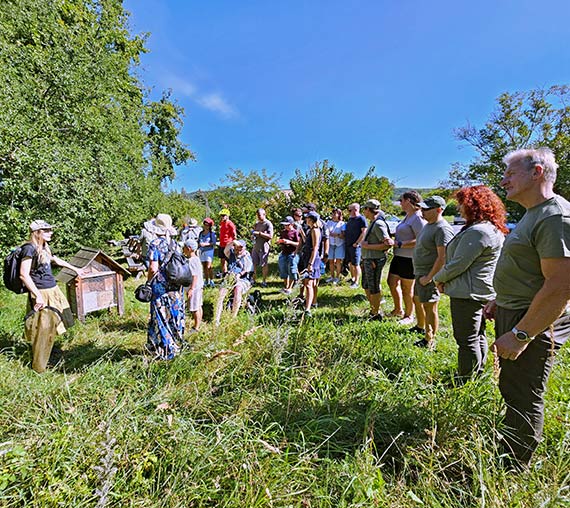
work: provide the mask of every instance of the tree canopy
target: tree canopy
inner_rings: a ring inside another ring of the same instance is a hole
[[[472,146],[478,154],[473,162],[468,165],[454,164],[450,172],[447,185],[457,187],[479,183],[487,184],[501,196],[505,195],[499,184],[504,168],[501,159],[510,151],[522,148],[548,146],[554,151],[559,167],[555,190],[566,198],[570,198],[570,86],[553,86],[547,89],[538,89],[525,92],[505,93],[498,97],[496,107],[485,126],[479,129],[471,125],[455,130],[455,134],[458,139]],[[518,215],[521,209],[512,203],[506,203],[512,213]]]
[[[144,36],[130,35],[127,15],[120,0],[5,0],[0,11],[0,242],[4,247],[16,244],[26,236],[28,222],[41,217],[60,226],[58,237],[61,249],[68,252],[82,244],[99,245],[111,236],[120,235],[156,212],[155,206],[162,194],[161,183],[174,177],[174,166],[193,158],[192,153],[180,143],[178,136],[182,123],[182,109],[172,101],[166,92],[158,102],[150,101],[135,72],[144,51]]]

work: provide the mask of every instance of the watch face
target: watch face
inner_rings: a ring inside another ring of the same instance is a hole
[[[515,332],[515,337],[520,341],[524,342],[528,342],[530,339],[529,335],[525,332],[520,330],[517,330],[516,334]]]

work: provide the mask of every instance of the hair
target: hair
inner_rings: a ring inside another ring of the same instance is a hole
[[[411,204],[417,208],[420,208],[419,204],[422,200],[422,199],[421,195],[416,191],[414,190],[410,190],[405,192],[401,195],[400,200],[404,200],[405,199],[409,200]]]
[[[292,216],[297,215],[301,215],[301,217],[303,213],[301,208],[294,208],[291,210],[291,214]]]
[[[536,149],[521,149],[509,152],[503,159],[503,162],[508,166],[514,162],[520,161],[525,165],[527,170],[532,170],[536,165],[540,165],[543,169],[544,180],[553,183],[556,181],[558,165],[555,160],[554,154],[550,148],[546,147],[541,147]]]
[[[358,203],[351,203],[348,207],[349,210],[353,208],[358,212],[359,210],[360,212],[360,204]]]
[[[48,244],[41,238],[42,230],[38,230],[30,233],[29,241],[36,249],[37,254],[38,258],[40,264],[45,264],[51,262],[52,254]]]
[[[259,208],[256,210],[256,214],[260,215],[261,214],[265,215],[266,214],[265,209],[261,208]]]
[[[479,221],[489,221],[498,229],[505,234],[509,233],[506,224],[506,210],[504,205],[500,198],[488,187],[483,185],[461,188],[455,195],[459,205],[463,206],[466,221],[465,228]]]
[[[343,213],[341,209],[337,207],[333,207],[332,211],[332,215],[333,217],[335,213],[337,213],[339,214],[341,219],[343,219]]]

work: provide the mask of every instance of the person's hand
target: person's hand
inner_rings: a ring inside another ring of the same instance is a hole
[[[441,283],[437,283],[436,286],[439,292],[441,293],[445,293],[445,284],[440,282]]]
[[[483,309],[483,315],[485,319],[490,320],[494,320],[497,306],[495,300],[491,300],[486,304],[485,305]]]
[[[34,306],[34,311],[37,311],[35,312],[42,310],[46,305],[42,295],[40,294],[38,294],[35,299]]]
[[[419,278],[419,283],[423,286],[424,286],[428,285],[431,281],[431,279],[426,275],[423,276]]]
[[[509,331],[498,338],[491,346],[491,351],[495,354],[504,359],[512,360],[516,360],[525,349],[527,348],[528,344],[517,340],[512,331]]]
[[[369,244],[368,243],[365,239],[360,245],[363,249],[364,248],[368,247]],[[354,244],[355,248],[358,244]]]
[[[391,238],[387,238],[385,239],[384,240],[384,244],[390,246],[394,246],[396,242]]]

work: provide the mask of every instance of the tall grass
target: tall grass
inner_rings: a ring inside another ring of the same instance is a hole
[[[453,384],[456,355],[446,298],[442,306],[442,329],[434,353],[413,348],[414,337],[392,321],[366,323],[366,303],[359,290],[323,286],[319,291],[319,307],[310,318],[303,318],[279,292],[278,279],[271,279],[270,287],[263,290],[263,305],[255,317],[242,312],[234,322],[226,315],[218,329],[207,323],[199,333],[187,336],[192,346],[171,362],[153,362],[143,355],[148,307],[131,298],[136,282],[128,281],[125,316],[104,312],[89,316],[85,324],[76,326],[58,344],[64,355],[46,374],[36,375],[29,367],[29,351],[21,338],[25,299],[0,289],[0,505],[9,507],[94,506],[159,507],[418,507],[539,507],[570,506],[570,381],[568,348],[563,349],[553,374],[547,399],[545,435],[530,471],[517,475],[501,468],[496,445],[503,407],[489,364],[485,375],[460,387]],[[206,290],[205,316],[211,318],[215,291]]]

